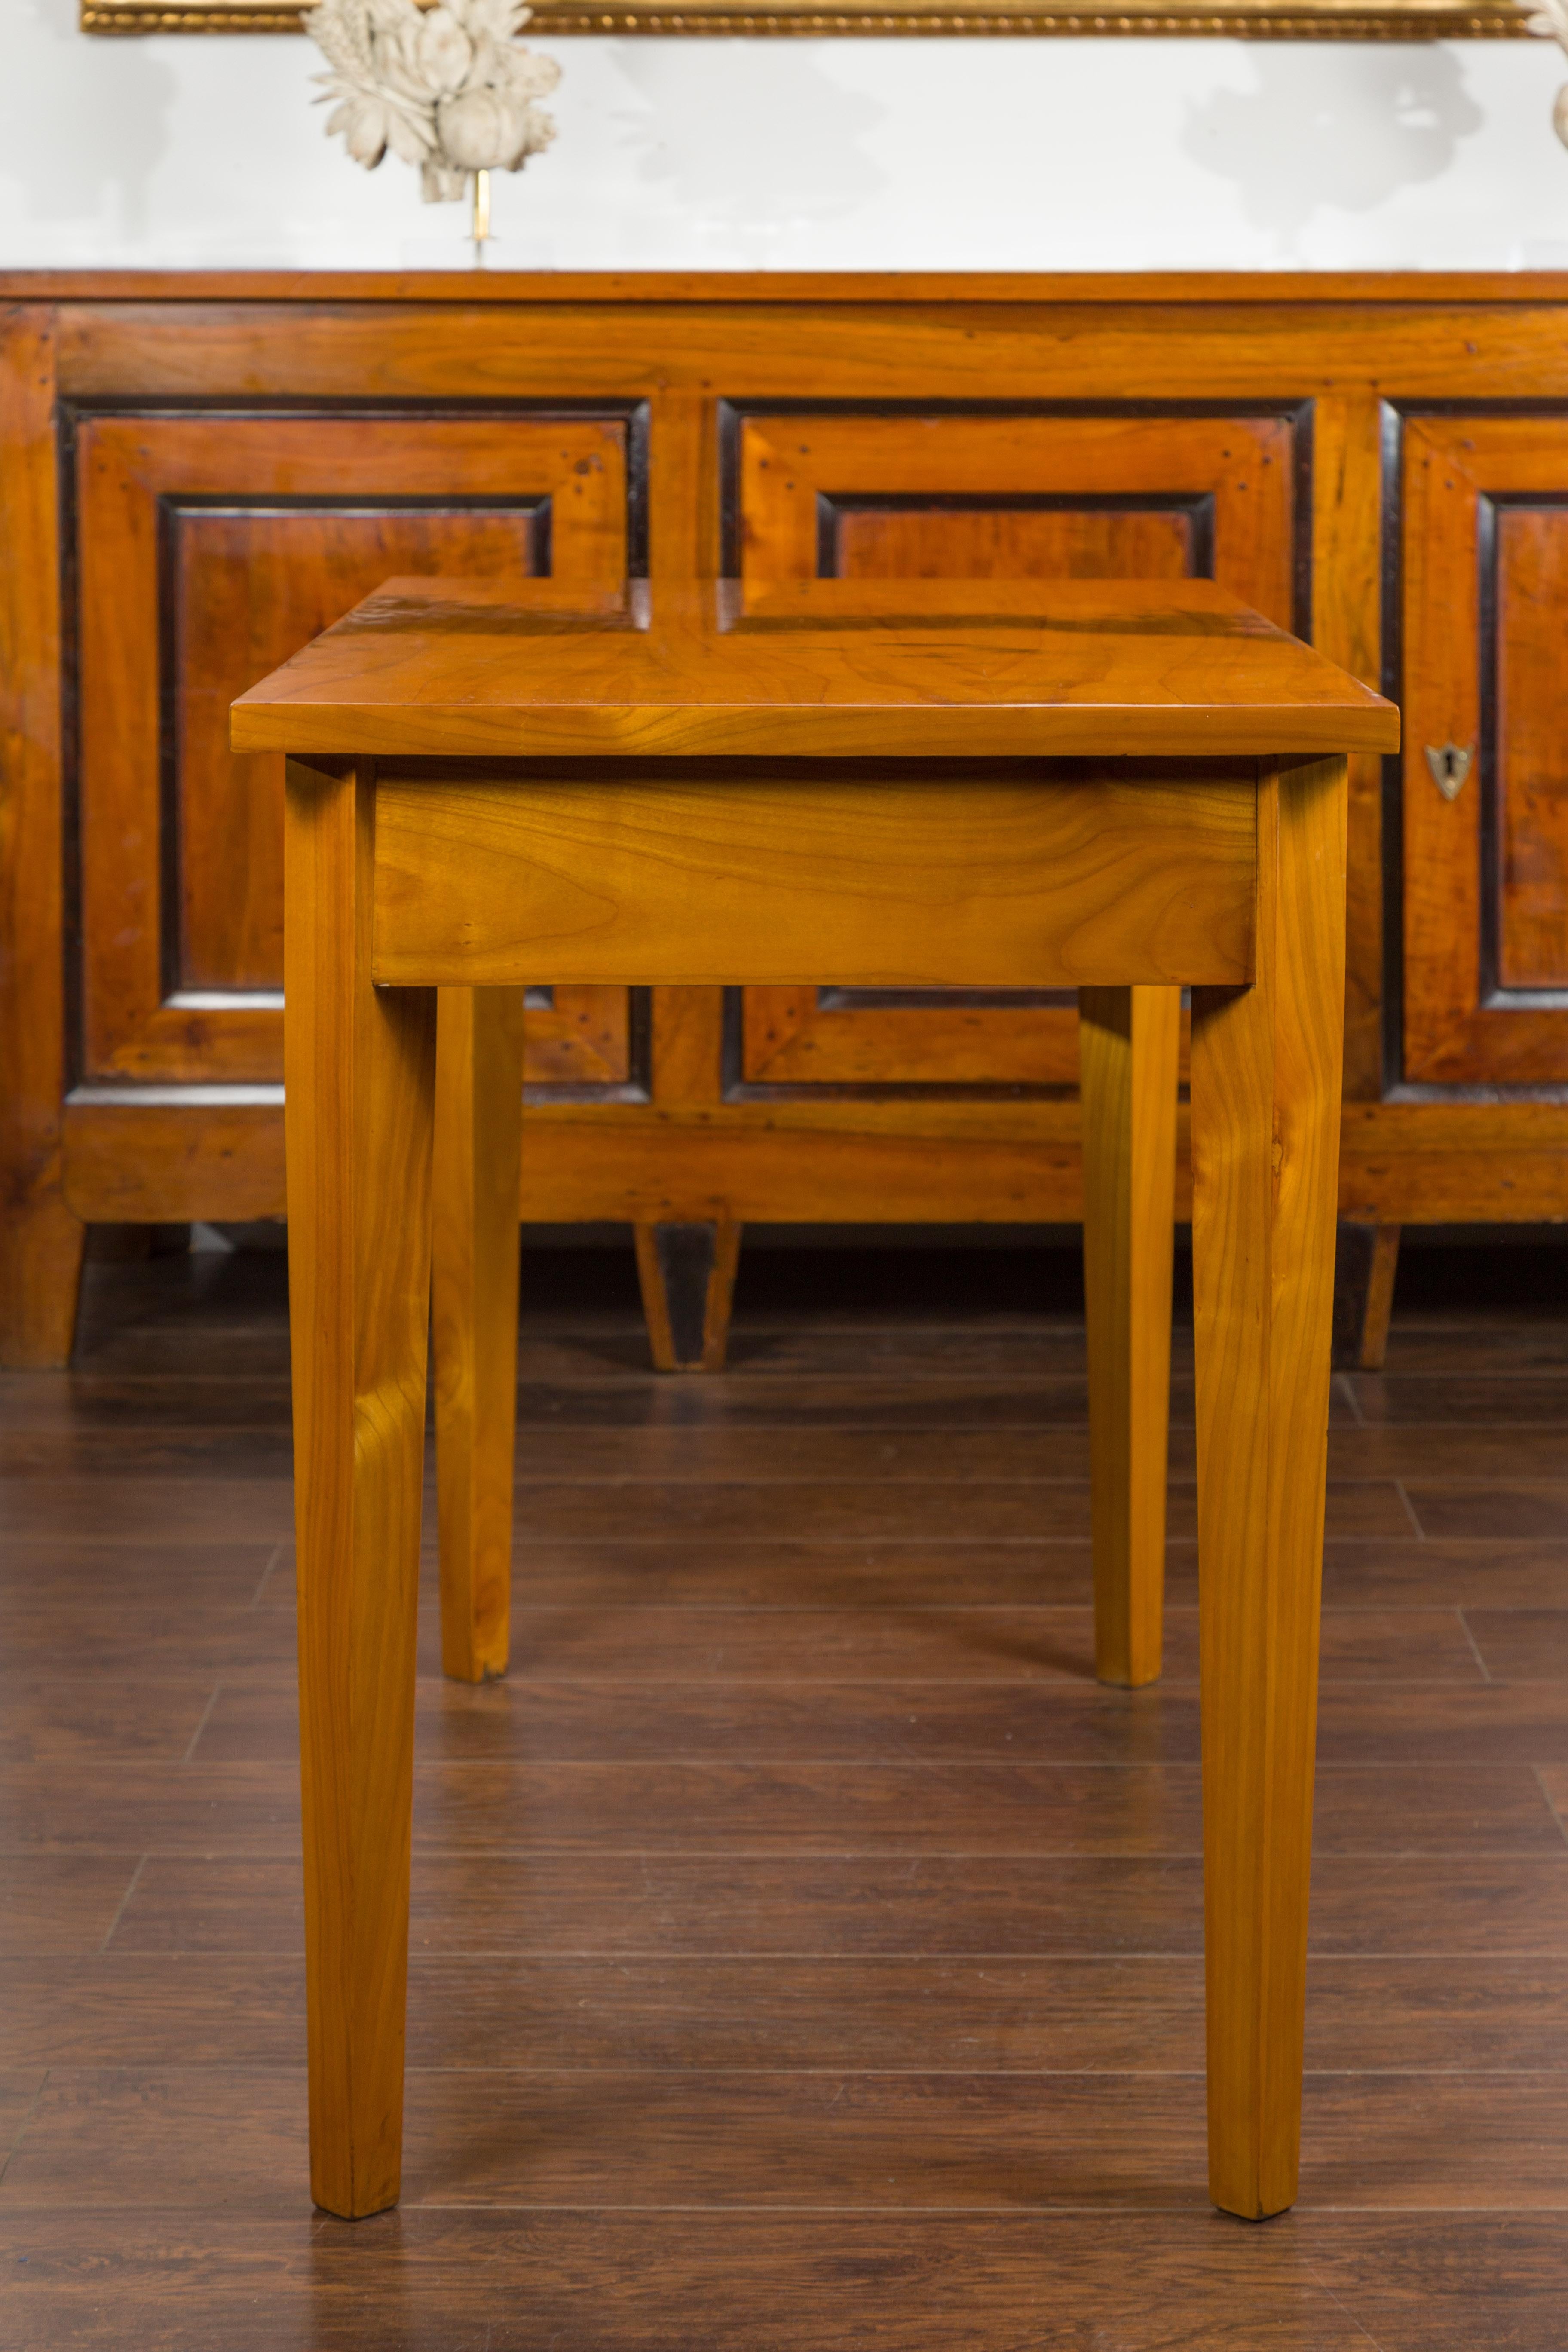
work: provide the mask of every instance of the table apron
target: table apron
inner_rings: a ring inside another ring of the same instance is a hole
[[[1253,977],[1257,887],[1258,763],[1138,761],[921,773],[861,761],[808,771],[716,772],[671,761],[638,773],[494,771],[470,762],[376,776],[373,976],[379,984],[794,984],[974,988],[1142,983],[1240,984]]]

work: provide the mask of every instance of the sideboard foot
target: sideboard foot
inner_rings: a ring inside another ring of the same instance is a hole
[[[86,1229],[58,1196],[37,1202],[0,1219],[0,1368],[10,1370],[60,1370],[68,1364],[74,1338]]]
[[[671,1372],[718,1371],[724,1368],[742,1226],[727,1218],[700,1223],[637,1223],[635,1229],[637,1262],[654,1368]]]
[[[1400,1224],[1364,1224],[1342,1222],[1337,1232],[1334,1309],[1334,1360],[1337,1369],[1376,1370],[1383,1369],[1387,1345],[1402,1232]]]

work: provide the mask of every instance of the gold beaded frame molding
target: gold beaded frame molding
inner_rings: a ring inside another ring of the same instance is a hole
[[[1526,32],[1525,11],[1511,0],[1241,0],[1216,6],[1212,0],[1163,0],[1126,12],[1099,12],[1080,0],[975,0],[973,5],[910,0],[824,8],[818,0],[779,0],[755,10],[729,0],[640,0],[608,7],[599,0],[537,0],[528,29],[531,35],[858,36],[1238,36],[1256,38],[1389,40],[1519,37]],[[80,27],[92,34],[197,33],[300,33],[300,11],[273,0],[80,0]]]

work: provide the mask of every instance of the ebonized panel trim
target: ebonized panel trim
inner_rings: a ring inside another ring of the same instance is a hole
[[[1383,765],[1383,1099],[1396,1101],[1568,1100],[1568,1090],[1547,1086],[1474,1087],[1409,1081],[1404,1068],[1405,867],[1402,753],[1385,755]],[[1529,397],[1521,399],[1389,399],[1383,405],[1382,519],[1382,691],[1404,709],[1405,489],[1404,423],[1426,417],[1568,418],[1568,398]],[[1506,497],[1481,492],[1480,761],[1483,777],[1481,908],[1482,945],[1477,975],[1479,1010],[1568,1010],[1568,992],[1488,992],[1488,981],[1496,971],[1495,894],[1495,552],[1489,549],[1488,508],[1504,504],[1542,505],[1561,502],[1546,494]],[[1490,946],[1486,942],[1489,917],[1493,927]]]
[[[1479,712],[1478,756],[1480,835],[1479,1010],[1568,1011],[1568,987],[1510,989],[1500,981],[1501,803],[1498,755],[1499,511],[1568,510],[1568,493],[1482,493],[1478,501]]]
[[[1087,492],[1078,493],[948,492],[868,493],[821,491],[817,498],[817,577],[827,579],[840,578],[842,519],[857,513],[983,512],[1142,513],[1175,514],[1187,518],[1193,577],[1214,578],[1214,495],[1210,492]]]
[[[1312,402],[1310,396],[1277,399],[987,401],[939,398],[899,400],[748,398],[725,395],[716,403],[720,467],[720,575],[731,579],[742,576],[744,517],[742,511],[740,474],[742,429],[746,421],[819,416],[904,419],[928,417],[974,418],[1141,418],[1152,420],[1279,418],[1292,424],[1296,465],[1293,502],[1296,632],[1310,641],[1310,530],[1302,531],[1302,515],[1310,516],[1311,472],[1310,433]],[[939,494],[910,494],[924,505],[937,504]],[[1140,495],[1136,502],[1148,509],[1156,503],[1157,494]],[[980,503],[996,507],[1002,498],[980,493]]]

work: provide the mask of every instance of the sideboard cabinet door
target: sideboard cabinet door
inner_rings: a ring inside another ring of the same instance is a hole
[[[1411,1083],[1534,1086],[1568,1082],[1568,415],[1414,416],[1405,422],[1402,485],[1404,753],[1402,757],[1403,1076]]]
[[[752,580],[947,578],[1215,577],[1286,627],[1298,621],[1298,500],[1305,472],[1301,422],[1291,407],[1217,415],[1211,407],[1152,414],[1108,407],[1100,413],[970,411],[792,414],[731,412],[727,568]],[[1064,992],[900,992],[770,988],[744,991],[737,1076],[744,1086],[1074,1087],[1079,1077],[1075,1002]]]
[[[84,1076],[94,1082],[275,1084],[281,1080],[281,759],[229,751],[228,703],[392,574],[458,572],[489,578],[547,574],[601,586],[627,573],[627,430],[624,415],[239,413],[87,415],[76,432],[75,484],[80,800],[80,1013]],[[535,991],[528,1011],[528,1076],[573,1087],[624,1086],[631,1073],[631,1017],[626,990]]]

